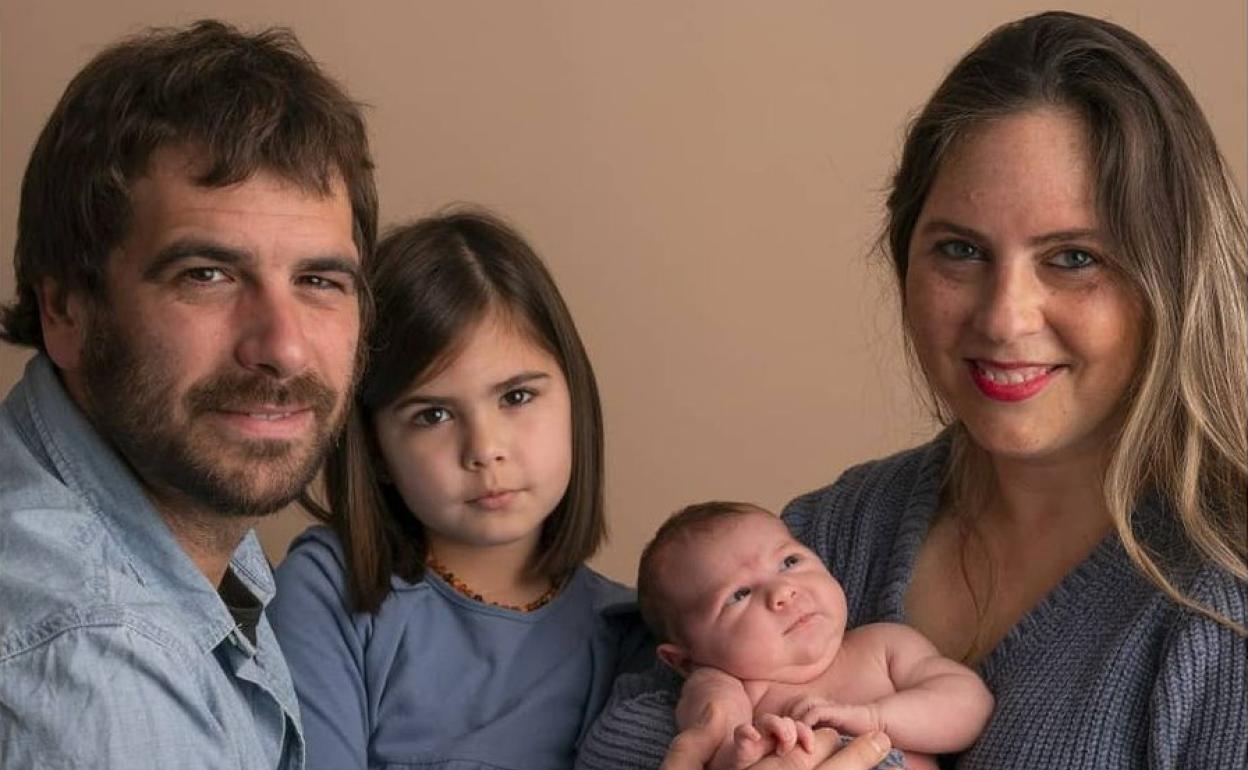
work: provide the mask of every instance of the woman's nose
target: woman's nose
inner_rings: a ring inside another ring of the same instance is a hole
[[[1036,273],[1030,257],[1013,259],[1002,259],[994,264],[994,268],[980,289],[974,320],[976,331],[992,343],[1008,343],[1036,332],[1044,327],[1043,305],[1046,290]]]

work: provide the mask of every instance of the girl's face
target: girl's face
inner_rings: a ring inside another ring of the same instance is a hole
[[[1058,459],[1100,457],[1137,365],[1142,344],[1142,313],[1123,282],[1104,260],[1108,246],[1094,203],[1094,170],[1084,124],[1071,113],[1047,108],[1016,114],[979,126],[953,147],[939,170],[912,235],[905,286],[905,309],[915,349],[931,383],[981,447],[998,457]]]
[[[436,376],[415,384],[373,417],[373,425],[387,473],[407,505],[424,526],[431,550],[471,547],[519,547],[531,554],[537,543],[541,525],[565,494],[571,474],[571,403],[567,382],[555,358],[533,340],[521,325],[492,312],[465,333],[463,348]]]

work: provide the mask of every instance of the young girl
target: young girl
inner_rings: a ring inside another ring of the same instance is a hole
[[[593,373],[566,306],[538,257],[516,233],[490,215],[463,212],[427,219],[394,231],[380,243],[368,274],[377,312],[354,414],[325,471],[329,510],[307,506],[330,526],[313,528],[296,540],[277,574],[278,598],[268,609],[299,693],[309,768],[415,767],[428,768],[570,768],[579,738],[601,708],[618,665],[639,650],[641,634],[628,590],[583,566],[604,539],[601,412]]]

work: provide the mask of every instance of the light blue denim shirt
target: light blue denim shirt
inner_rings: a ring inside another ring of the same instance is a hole
[[[37,355],[0,409],[0,768],[218,768],[298,770],[305,760],[297,703],[288,671],[267,619],[261,619],[254,646],[240,630],[215,589],[184,552],[140,488],[136,478],[68,396],[48,359]],[[274,592],[272,575],[254,533],[250,533],[232,556],[231,570],[257,599],[266,604]]]

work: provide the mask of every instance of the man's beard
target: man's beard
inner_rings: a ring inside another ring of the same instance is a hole
[[[170,491],[204,509],[225,517],[254,517],[275,512],[298,497],[315,476],[330,445],[345,421],[344,399],[314,374],[306,373],[283,382],[251,371],[218,372],[196,383],[179,396],[169,355],[157,346],[145,347],[125,337],[106,308],[95,310],[83,354],[83,380],[92,419],[106,438],[111,441],[149,487],[158,494]],[[294,405],[312,410],[313,426],[311,436],[300,440],[247,439],[219,434],[202,418],[217,410],[246,411],[264,405]]]

